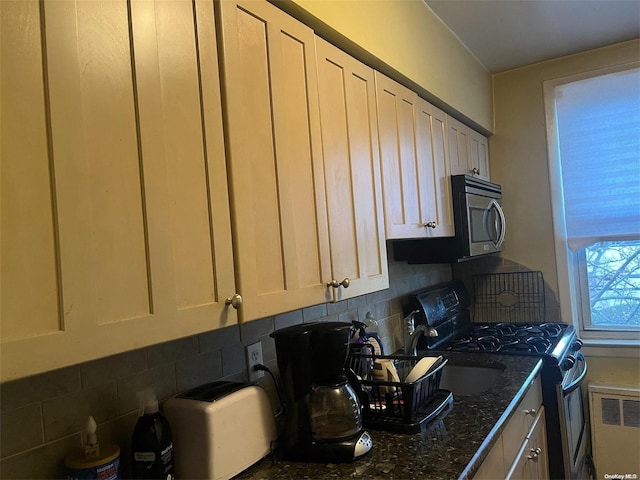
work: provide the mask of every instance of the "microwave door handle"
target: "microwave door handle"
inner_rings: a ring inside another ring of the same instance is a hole
[[[491,216],[491,211],[495,208],[494,204],[495,200],[491,200],[488,205],[484,210],[483,215],[483,225],[488,238],[491,242],[493,244],[494,248],[497,247],[499,235],[497,224],[497,216],[493,221],[493,225],[490,224]],[[492,226],[494,231],[490,228]],[[495,232],[495,237],[493,236]]]
[[[494,207],[500,218],[501,229],[498,229],[497,218],[495,226],[496,232],[499,232],[497,240],[494,245],[496,249],[500,248],[504,242],[506,233],[506,218],[502,209],[499,203],[495,199],[491,199],[489,210]]]
[[[498,243],[495,248],[500,248],[504,242],[504,238],[507,232],[507,220],[502,209],[502,206],[494,200],[493,201],[500,217],[500,222],[502,226],[500,230],[500,235],[498,239]]]

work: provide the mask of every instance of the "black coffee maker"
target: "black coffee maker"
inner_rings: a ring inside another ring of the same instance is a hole
[[[364,455],[372,448],[371,436],[362,429],[362,418],[359,400],[344,374],[344,369],[353,328],[352,324],[337,322],[317,322],[292,326],[275,331],[271,335],[275,340],[278,367],[283,386],[285,401],[285,418],[279,434],[279,446],[285,458],[308,461],[337,462],[349,461]]]

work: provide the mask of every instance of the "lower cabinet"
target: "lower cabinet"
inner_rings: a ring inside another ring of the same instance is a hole
[[[474,478],[487,480],[500,478],[511,479],[549,479],[544,407],[542,405],[542,395],[539,375],[530,384],[524,397],[518,405],[514,413],[505,426],[503,432],[482,464]]]
[[[548,469],[548,461],[546,439],[545,417],[543,407],[534,420],[533,425],[521,447],[511,467],[504,478],[517,480],[522,479],[544,479],[549,478]]]
[[[473,479],[486,480],[496,480],[505,478],[505,470],[503,448],[503,438],[501,435],[497,440],[489,453],[479,468]]]

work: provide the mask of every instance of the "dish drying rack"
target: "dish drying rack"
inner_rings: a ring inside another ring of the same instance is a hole
[[[352,351],[349,355],[347,363],[349,380],[360,400],[364,426],[368,428],[408,434],[420,432],[423,427],[454,402],[452,392],[439,389],[443,369],[447,363],[447,359],[443,359],[432,367],[425,375],[412,383],[385,381],[371,378],[370,373],[376,360],[392,360],[400,378],[406,378],[407,373],[424,357],[395,355],[381,355],[356,353]]]

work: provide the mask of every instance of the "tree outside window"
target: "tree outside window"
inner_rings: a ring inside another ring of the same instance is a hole
[[[586,248],[586,258],[592,326],[627,327],[640,327],[640,241],[629,241],[625,242],[600,242]]]

